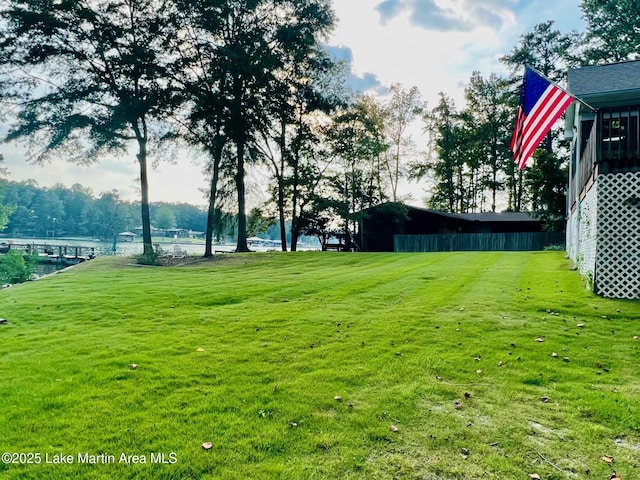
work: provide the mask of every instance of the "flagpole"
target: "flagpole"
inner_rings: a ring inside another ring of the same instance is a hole
[[[528,68],[555,86],[566,94],[571,96],[588,108],[594,112],[598,112],[598,109],[592,106],[583,100],[560,86],[555,82],[550,79],[545,75],[536,69],[526,63],[524,67]]]

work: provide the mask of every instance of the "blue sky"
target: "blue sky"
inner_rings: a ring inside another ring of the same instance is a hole
[[[566,33],[572,30],[585,30],[579,7],[580,0],[333,0],[333,6],[339,22],[328,44],[334,54],[349,63],[352,69],[352,86],[367,92],[382,94],[388,86],[398,82],[406,88],[417,86],[430,107],[436,106],[438,92],[443,91],[461,104],[464,86],[475,69],[485,76],[506,73],[498,59],[518,44],[520,36],[531,31],[536,24],[552,19],[557,29]],[[89,187],[96,193],[117,189],[126,200],[139,200],[137,164],[134,153],[118,158],[110,158],[90,167],[77,167],[61,160],[42,167],[28,165],[21,150],[12,145],[2,145],[11,180],[35,179],[41,186],[49,187],[59,182],[69,187],[76,182]],[[175,164],[162,163],[149,174],[150,200],[204,204],[203,196],[199,190],[207,187],[200,167],[190,159],[178,159]],[[256,173],[248,180],[260,183],[260,175]]]

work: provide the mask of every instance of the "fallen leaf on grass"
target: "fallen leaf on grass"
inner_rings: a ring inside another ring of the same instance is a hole
[[[456,400],[454,403],[454,407],[457,409],[461,409],[462,407],[462,403],[460,401]]]
[[[529,478],[532,480],[541,480],[541,478],[538,474],[534,473],[535,474],[529,474]]]
[[[338,396],[334,396],[334,400],[338,402],[341,402],[343,400],[342,396],[336,395]]]
[[[552,352],[551,356],[554,358],[557,358],[558,356],[559,355],[555,352]]]
[[[544,339],[542,337],[538,337],[534,340],[539,343],[545,342],[544,341]]]
[[[130,365],[130,369],[132,369],[132,370],[137,368],[138,366],[137,364],[133,363],[131,364]]]
[[[212,442],[205,442],[202,444],[202,448],[205,450],[210,450],[213,446]]]
[[[606,454],[608,455],[605,455],[601,458],[605,463],[612,464],[614,463],[614,458],[610,455]]]
[[[549,401],[549,397],[544,396],[546,397],[541,397],[540,401],[541,400],[544,403],[548,403]]]
[[[204,348],[200,347],[197,349],[197,352],[203,352],[205,351]]]
[[[615,472],[613,472],[609,479],[610,480],[622,480],[622,478]]]
[[[395,426],[396,425],[391,425],[390,428],[391,431],[396,433],[399,432],[399,427]]]

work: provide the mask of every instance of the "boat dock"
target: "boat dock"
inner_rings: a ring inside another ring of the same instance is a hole
[[[95,247],[63,245],[38,244],[32,243],[0,242],[0,254],[5,254],[11,251],[21,252],[26,256],[37,256],[38,263],[44,263],[68,265],[74,265],[95,258]]]

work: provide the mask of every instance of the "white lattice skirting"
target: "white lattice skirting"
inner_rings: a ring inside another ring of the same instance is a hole
[[[597,238],[595,283],[596,293],[606,297],[613,298],[640,299],[640,171],[602,175],[598,176],[597,197]]]

